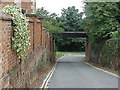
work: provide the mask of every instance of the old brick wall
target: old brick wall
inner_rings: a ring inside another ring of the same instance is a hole
[[[22,0],[21,4],[21,8],[25,10],[27,10],[25,11],[29,14],[33,13],[33,9],[32,8],[33,2],[30,0]]]
[[[16,3],[15,0],[2,0],[1,3],[2,4],[5,6],[9,4],[15,4],[21,7],[22,9],[26,10],[26,13],[31,14],[31,13],[35,13],[35,10],[36,6],[34,6],[32,1],[30,0],[21,0],[21,3]],[[20,4],[21,5],[19,5],[19,4]]]
[[[24,57],[26,58],[20,62],[19,61],[16,51],[12,49],[12,45],[11,45],[13,33],[12,23],[11,16],[10,18],[7,14],[0,12],[0,89],[8,87],[9,88],[19,88],[32,87],[33,82],[47,69],[47,67],[54,63],[55,55],[54,42],[51,35],[50,34],[47,30],[43,29],[43,24],[42,20],[44,19],[38,19],[34,16],[27,17],[29,20],[29,27],[31,39],[30,40],[31,44],[30,48],[31,47],[28,51],[28,57]]]
[[[28,28],[30,31],[30,37],[31,35],[30,41],[31,45],[30,46],[30,51],[28,52],[32,52],[33,50],[33,44],[34,40],[33,42],[34,38],[33,39],[34,32],[33,34],[34,23],[35,22],[31,21],[29,23],[29,28]]]
[[[5,5],[4,6],[8,5],[9,4],[14,4],[14,0],[2,0],[1,3]]]

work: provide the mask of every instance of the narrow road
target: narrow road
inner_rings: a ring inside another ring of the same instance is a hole
[[[81,60],[83,60],[85,56],[83,55],[67,55],[69,56],[65,56],[58,60],[58,64],[54,73],[51,79],[49,84],[49,88],[118,88],[118,78],[115,77],[106,73],[96,69],[86,64]]]

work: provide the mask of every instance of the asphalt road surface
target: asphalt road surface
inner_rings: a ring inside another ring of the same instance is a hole
[[[54,73],[50,80],[49,87],[50,88],[118,88],[118,78],[115,77],[111,75],[96,69],[84,63],[83,60],[85,56],[83,55],[67,55],[58,60],[58,64]]]

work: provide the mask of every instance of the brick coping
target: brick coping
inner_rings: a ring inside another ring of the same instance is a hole
[[[1,11],[0,12],[0,20],[4,20],[11,21],[12,19],[12,17],[8,15],[8,14]]]

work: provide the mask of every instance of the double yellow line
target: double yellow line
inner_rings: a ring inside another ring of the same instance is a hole
[[[48,74],[44,81],[43,82],[42,86],[40,88],[44,90],[45,89],[49,88],[48,84],[56,68],[58,62],[57,61],[51,70]]]

